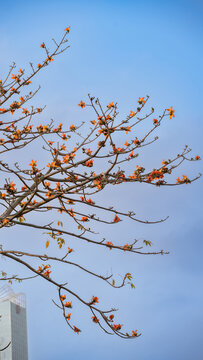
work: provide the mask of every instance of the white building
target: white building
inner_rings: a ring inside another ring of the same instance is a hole
[[[10,287],[6,285],[0,289],[0,349],[5,348],[10,342],[10,344],[4,351],[0,351],[0,360],[28,360],[27,330],[26,314],[26,310],[25,297],[23,293],[15,294]]]

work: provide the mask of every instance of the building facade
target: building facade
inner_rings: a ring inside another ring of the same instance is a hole
[[[10,344],[4,351],[0,351],[0,360],[28,360],[27,330],[26,311],[25,297],[23,293],[16,294],[12,291],[10,287],[6,286],[0,289],[0,349],[5,348],[10,342]]]

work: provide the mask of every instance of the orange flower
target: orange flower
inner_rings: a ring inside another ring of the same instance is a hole
[[[9,190],[14,191],[15,189],[15,185],[17,185],[12,182],[14,181],[11,181],[9,185]]]
[[[131,132],[131,128],[132,127],[128,126],[125,128],[126,134],[128,134],[128,132]]]
[[[40,125],[36,127],[37,131],[41,133],[42,131],[43,133],[43,125],[40,124]]]
[[[42,66],[40,63],[36,66],[39,68],[43,67]]]
[[[56,168],[60,166],[61,162],[61,160],[57,159],[57,160],[52,162],[51,165],[52,167]]]
[[[112,102],[107,105],[107,106],[109,109],[113,107],[114,107],[114,103]]]
[[[37,165],[37,161],[32,160],[30,164],[29,165],[29,166],[34,167],[38,166]]]
[[[49,278],[49,276],[51,272],[51,271],[48,270],[49,267],[50,269],[50,265],[41,265],[43,266],[39,266],[37,271],[40,273],[42,273],[42,275]]]
[[[87,199],[86,198],[86,202],[92,205],[95,203],[91,200],[91,198]]]
[[[76,129],[77,128],[73,125],[71,125],[70,128],[71,131],[75,131]]]
[[[20,108],[20,106],[19,102],[15,101],[11,104],[10,105],[9,114],[10,112],[13,116],[14,111],[19,108]]]
[[[45,60],[48,61],[50,63],[52,60],[53,62],[53,57],[51,56],[47,56],[49,57]]]
[[[168,109],[165,110],[169,111],[169,118],[172,119],[170,118],[175,117],[174,112],[176,110],[173,110],[172,106]]]
[[[67,301],[64,305],[64,307],[71,308],[72,308],[72,301],[68,302]]]
[[[24,85],[28,85],[31,84],[31,81],[27,80],[28,81],[25,81]]]
[[[131,157],[132,159],[133,155],[133,150],[129,155],[129,157]]]
[[[135,330],[132,331],[132,336],[135,337],[138,335],[137,332],[137,330],[133,331]]]
[[[86,148],[86,153],[87,155],[91,155],[92,152],[89,147],[87,150]]]
[[[65,28],[65,31],[69,33],[70,29],[70,25],[69,27]]]
[[[99,302],[98,297],[93,296],[90,302],[91,305]]]
[[[99,319],[95,316],[92,317],[93,322],[98,323],[99,323]]]
[[[107,243],[106,241],[106,244],[109,248],[111,251],[113,244],[113,243],[108,241]]]
[[[61,135],[64,141],[65,140],[66,142],[67,138],[67,137],[65,133],[61,133],[63,134]]]
[[[11,77],[11,79],[16,80],[17,77],[19,77],[15,74],[12,74]]]
[[[85,215],[85,217],[82,217],[81,221],[86,222],[88,221],[88,219]]]
[[[124,144],[127,148],[130,144],[126,141]]]
[[[79,104],[77,105],[80,106],[82,108],[86,107],[85,106],[85,103],[81,100]]]
[[[148,180],[151,181],[158,179],[163,179],[164,176],[161,170],[153,170],[148,177]]]
[[[130,111],[129,117],[133,117],[135,114],[135,112],[134,111]]]
[[[181,181],[179,177],[176,179],[176,183],[181,183]]]
[[[140,96],[137,102],[141,105],[145,103],[146,101],[145,102],[144,97],[140,98]]]
[[[57,132],[60,131],[61,131],[63,124],[61,122],[56,129],[53,130]]]
[[[74,330],[74,333],[75,331],[78,335],[80,331],[81,332],[82,331],[75,326],[73,326]]]
[[[62,144],[61,146],[61,150],[64,150],[64,152],[66,148],[65,144]]]
[[[43,270],[42,266],[39,266],[37,271],[40,272],[44,271]]]
[[[52,271],[46,270],[43,274],[44,276],[49,278],[49,276],[51,272]]]
[[[120,324],[116,324],[118,325],[114,324],[113,326],[116,331],[119,331],[121,329],[122,325]]]
[[[158,124],[158,120],[157,119],[153,119],[153,122],[155,125]]]
[[[186,175],[182,175],[182,181],[186,183],[189,183],[190,181]]]
[[[61,186],[60,188],[60,183],[59,181],[56,185],[56,188],[53,190],[60,190]]]
[[[140,141],[136,138],[134,141],[135,146],[136,145],[140,145]]]
[[[9,219],[5,218],[4,220],[3,218],[3,224],[6,225],[9,223]]]
[[[24,127],[24,132],[30,132],[32,129],[33,125],[29,125],[29,126]]]
[[[71,316],[71,313],[70,313],[66,316],[67,320],[70,320]]]
[[[68,154],[64,156],[63,159],[63,163],[68,163],[70,160],[70,155]]]
[[[120,221],[120,219],[116,214],[113,221],[116,223]]]
[[[200,156],[195,156],[195,160],[200,160]]]
[[[116,148],[114,145],[113,147],[113,152],[116,153],[124,151],[122,150],[124,149],[118,148],[120,147]]]
[[[44,41],[40,46],[41,48],[45,48],[45,46]]]
[[[123,247],[124,251],[129,250],[131,250],[132,246],[128,244],[125,244]]]
[[[74,252],[73,251],[73,249],[68,247],[68,253]]]
[[[66,299],[66,295],[61,295],[60,298],[61,301],[64,301]]]
[[[114,315],[112,313],[109,317],[110,320],[112,321],[114,319]]]
[[[68,210],[70,216],[74,217],[75,215],[75,213],[74,213],[72,208]]]
[[[53,196],[53,193],[51,191],[47,191],[49,192],[45,194],[47,195],[44,196],[47,196],[50,200]]]
[[[190,183],[190,181],[187,177],[186,175],[182,175],[182,180],[180,180],[179,176],[176,180],[177,185],[178,183],[181,184],[186,183],[186,184]]]
[[[93,121],[89,121],[94,125],[96,124],[96,121],[95,120],[91,120]]]
[[[85,162],[85,166],[90,167],[94,166],[93,165],[93,160],[91,159]]]

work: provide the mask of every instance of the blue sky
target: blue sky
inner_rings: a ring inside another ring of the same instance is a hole
[[[176,117],[159,129],[160,140],[152,148],[140,155],[140,161],[155,167],[162,159],[171,157],[181,151],[186,143],[193,148],[193,154],[203,157],[202,136],[202,64],[203,6],[201,1],[69,1],[9,1],[1,5],[1,59],[1,78],[6,72],[10,63],[16,60],[17,66],[26,67],[30,61],[38,63],[43,55],[39,45],[44,41],[50,46],[52,37],[59,39],[65,27],[71,25],[70,48],[36,79],[34,85],[41,84],[42,88],[34,100],[39,105],[48,105],[43,115],[45,123],[52,117],[58,122],[74,123],[79,119],[89,119],[90,113],[80,111],[76,105],[81,99],[85,101],[88,93],[99,97],[104,105],[114,100],[119,103],[120,113],[126,115],[135,106],[139,96],[150,95],[150,104],[158,111],[173,105]],[[56,292],[40,280],[13,286],[16,291],[25,291],[27,300],[30,360],[73,358],[79,360],[110,359],[169,360],[199,360],[203,358],[202,334],[203,328],[202,250],[202,179],[191,185],[180,187],[155,189],[149,186],[133,186],[107,191],[101,199],[109,205],[114,204],[127,210],[134,209],[139,217],[159,217],[170,216],[166,223],[148,226],[126,222],[117,225],[118,230],[110,230],[113,239],[125,237],[127,241],[133,237],[152,240],[155,249],[170,250],[170,255],[146,257],[108,252],[98,252],[94,249],[87,251],[87,246],[78,246],[78,254],[73,254],[73,260],[77,260],[100,272],[113,271],[118,274],[130,272],[134,275],[135,291],[126,287],[119,292],[108,288],[71,270],[58,269],[58,275],[68,280],[73,288],[79,287],[83,295],[97,293],[103,306],[110,304],[120,307],[119,320],[129,328],[140,329],[142,337],[129,342],[102,334],[90,320],[86,310],[78,305],[75,315],[83,330],[78,337],[67,328],[61,315],[51,302]],[[43,236],[39,231],[4,232],[4,242],[7,248],[18,248],[22,246],[36,251]],[[202,172],[202,162],[187,163],[176,175],[186,174],[190,177]],[[12,273],[21,272],[21,268],[2,259],[0,268]],[[22,158],[30,159],[30,154],[22,154]],[[109,229],[99,229],[108,235]]]

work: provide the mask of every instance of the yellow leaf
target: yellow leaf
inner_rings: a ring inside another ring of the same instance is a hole
[[[48,239],[46,242],[46,248],[50,247],[49,246],[50,241]]]
[[[19,222],[22,222],[26,219],[22,216],[21,216],[17,218]]]

